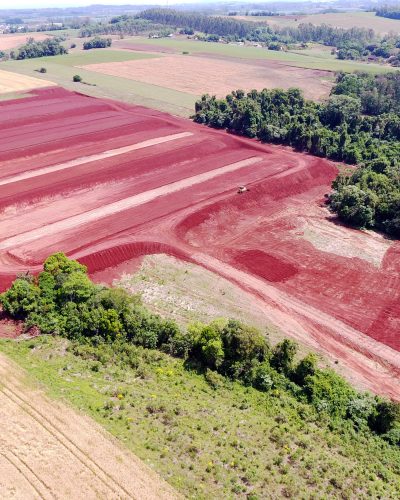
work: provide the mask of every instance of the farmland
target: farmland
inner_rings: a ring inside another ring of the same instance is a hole
[[[169,38],[161,39],[151,39],[140,37],[132,38],[115,42],[115,47],[135,50],[137,44],[148,47],[149,52],[152,46],[158,50],[163,49],[169,52],[173,51],[180,52],[186,51],[192,54],[198,53],[221,57],[255,60],[263,60],[279,62],[286,65],[300,68],[315,69],[334,72],[339,71],[349,72],[358,70],[375,73],[387,72],[394,69],[389,67],[373,63],[369,64],[355,61],[339,60],[329,53],[312,55],[308,53],[286,51],[276,51],[263,49],[258,47],[244,46],[236,44],[230,44],[198,41],[194,40],[189,40],[184,37]]]
[[[374,12],[343,12],[339,13],[329,13],[292,16],[235,16],[239,19],[257,22],[267,22],[268,24],[282,26],[297,26],[301,23],[310,23],[316,25],[325,24],[347,29],[354,27],[372,29],[377,33],[383,35],[392,32],[398,32],[399,28],[399,21],[391,19],[376,16]]]
[[[49,37],[49,35],[42,33],[25,33],[23,34],[0,34],[0,49],[2,51],[16,48],[26,43],[27,38],[33,38],[37,41],[41,41]]]
[[[104,432],[102,428],[62,403],[55,404],[43,395],[14,363],[1,354],[0,359],[1,388],[0,393],[0,413],[2,425],[2,449],[0,455],[0,498],[47,498],[68,497],[93,499],[100,498],[127,498],[172,499],[177,498],[177,494],[148,467],[130,453],[124,450]]]
[[[131,80],[117,76],[110,76],[79,68],[77,66],[137,60],[142,59],[151,59],[154,55],[143,52],[137,52],[118,50],[104,50],[93,51],[72,51],[67,55],[17,61],[2,62],[2,69],[14,74],[16,79],[20,79],[20,75],[24,75],[53,82],[64,87],[79,91],[94,97],[109,97],[131,103],[143,105],[178,115],[187,116],[192,112],[196,98],[192,95],[162,86],[158,86]],[[72,77],[78,73],[88,85],[72,83]],[[37,69],[43,66],[47,68],[47,73],[43,75],[37,73]]]
[[[376,234],[352,230],[339,225],[324,206],[323,198],[337,172],[336,166],[325,160],[300,154],[284,148],[262,145],[142,107],[87,97],[59,88],[35,91],[35,95],[22,100],[0,102],[2,133],[0,144],[1,158],[0,199],[2,235],[0,241],[1,285],[4,289],[18,272],[37,271],[49,253],[61,250],[87,264],[91,273],[107,270],[110,279],[120,278],[115,266],[147,254],[165,253],[201,266],[238,285],[276,326],[292,337],[336,359],[340,358],[350,377],[364,387],[400,399],[397,380],[399,341],[397,334],[400,322],[399,293],[400,246]],[[250,193],[237,194],[237,186],[243,184],[250,188]]]
[[[23,75],[19,75],[11,72],[5,71],[0,70],[0,95],[16,92],[25,91],[31,89],[49,87],[55,84],[47,80],[35,78],[31,76]]]
[[[221,97],[225,96],[233,89],[241,89],[248,91],[254,88],[271,88],[276,86],[281,88],[298,87],[303,89],[305,96],[309,98],[320,99],[328,97],[331,87],[330,74],[323,71],[295,68],[272,61],[250,61],[234,59],[179,55],[163,55],[151,60],[126,61],[118,63],[90,64],[82,67],[87,70],[113,76],[122,76],[129,79],[158,86],[165,86],[174,90],[198,96],[207,93]]]

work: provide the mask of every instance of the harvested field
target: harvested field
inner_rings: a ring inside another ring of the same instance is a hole
[[[392,19],[376,16],[374,12],[331,12],[327,13],[320,13],[304,15],[268,16],[234,16],[241,20],[252,21],[256,23],[265,22],[270,25],[285,26],[297,26],[302,23],[310,23],[316,25],[325,24],[341,28],[348,29],[354,27],[361,28],[372,29],[377,33],[383,35],[392,32],[397,33],[400,27],[399,20]]]
[[[25,499],[83,498],[90,499],[106,498],[167,499],[179,498],[172,488],[136,457],[121,447],[104,431],[90,419],[78,414],[63,404],[52,402],[36,389],[28,387],[22,371],[4,356],[0,354],[0,375],[1,379],[0,402],[0,416],[2,424],[2,436],[0,452],[0,496],[4,499],[18,498]]]
[[[22,34],[0,34],[0,50],[8,50],[13,49],[25,44],[28,38],[33,38],[37,41],[41,41],[52,37],[48,35],[41,33],[24,33]]]
[[[121,264],[144,255],[164,253],[200,265],[240,286],[257,308],[287,334],[339,361],[347,375],[364,387],[399,399],[400,347],[400,244],[380,237],[373,233],[362,233],[339,225],[324,206],[323,195],[328,191],[337,169],[331,162],[294,152],[285,148],[264,145],[145,108],[105,100],[95,99],[58,88],[34,91],[36,95],[22,100],[0,102],[2,135],[0,139],[0,222],[2,229],[0,244],[0,285],[3,290],[19,272],[39,270],[41,262],[52,252],[61,250],[87,264],[92,273],[101,272],[112,279],[120,277]],[[244,184],[251,189],[238,196],[237,187]]]
[[[86,65],[84,69],[114,76],[121,76],[134,80],[155,85],[166,86],[172,89],[197,95],[207,93],[221,97],[225,96],[234,89],[243,89],[247,91],[256,88],[283,88],[298,87],[302,89],[307,97],[318,99],[327,98],[332,86],[326,79],[330,76],[329,72],[292,67],[275,61],[257,61],[227,60],[223,58],[217,58],[179,55],[172,55],[146,60],[126,61],[122,62]]]
[[[23,91],[28,90],[39,88],[44,88],[55,85],[54,83],[45,80],[39,79],[32,77],[9,72],[0,70],[0,94],[4,94]]]

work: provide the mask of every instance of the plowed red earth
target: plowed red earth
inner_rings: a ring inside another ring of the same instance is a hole
[[[199,264],[235,282],[254,298],[255,307],[262,307],[269,318],[290,335],[340,360],[347,369],[349,376],[368,388],[400,399],[398,376],[400,372],[400,244],[338,225],[324,206],[323,198],[338,170],[332,163],[283,148],[262,145],[145,108],[92,98],[57,88],[36,91],[34,97],[0,103],[0,266],[0,287],[5,289],[19,272],[39,270],[41,262],[52,252],[63,251],[87,264],[91,273],[109,270],[128,260],[150,253],[167,253]],[[243,184],[250,188],[249,192],[237,195],[237,187]]]

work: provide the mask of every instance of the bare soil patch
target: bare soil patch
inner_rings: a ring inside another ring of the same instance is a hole
[[[84,96],[56,88],[35,91],[35,97],[0,103],[0,154],[0,178],[11,181],[0,186],[0,285],[3,290],[19,272],[36,272],[49,254],[61,250],[86,264],[91,273],[100,272],[148,254],[166,254],[202,266],[236,284],[265,312],[267,318],[285,333],[320,351],[336,357],[352,375],[372,390],[399,398],[400,261],[399,242],[388,243],[369,233],[363,233],[335,224],[322,201],[337,173],[337,166],[325,160],[294,152],[287,148],[265,145],[148,109]],[[186,135],[177,140],[132,149],[132,144],[181,133]],[[72,167],[53,171],[52,167],[75,161]],[[120,155],[102,154],[125,147],[130,148]],[[251,190],[239,196],[236,188],[244,184]],[[41,175],[24,175],[28,170]]]
[[[90,419],[78,414],[63,404],[49,400],[39,391],[26,385],[23,372],[4,356],[0,354],[0,417],[2,424],[2,436],[0,440],[0,495],[2,499],[21,498],[42,498],[46,500],[57,498],[96,499],[100,498],[137,499],[170,499],[179,497],[172,488],[136,457],[118,445],[114,439]]]
[[[292,67],[273,61],[228,60],[224,58],[174,55],[147,60],[136,60],[113,63],[92,64],[82,67],[88,70],[170,88],[195,95],[200,95],[207,93],[221,97],[236,89],[242,89],[246,90],[278,87],[283,88],[298,87],[304,90],[306,97],[320,99],[328,96],[332,85],[323,79],[329,76],[329,72]]]

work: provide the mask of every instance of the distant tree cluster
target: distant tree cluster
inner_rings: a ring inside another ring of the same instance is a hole
[[[96,37],[91,40],[84,42],[83,47],[84,50],[87,50],[99,48],[106,48],[111,46],[112,44],[112,39],[110,38],[104,38]]]
[[[392,6],[383,6],[376,9],[376,15],[382,17],[393,19],[400,19],[400,6],[390,5]]]
[[[400,81],[400,73],[375,76],[365,74],[351,75],[339,75],[330,99],[322,104],[304,99],[299,89],[280,90],[280,89],[245,92],[241,90],[234,91],[223,100],[206,94],[196,104],[194,121],[218,128],[225,128],[233,132],[267,142],[289,145],[300,151],[307,151],[314,155],[361,166],[351,177],[339,176],[333,185],[334,191],[330,200],[332,208],[342,220],[359,227],[377,228],[396,237],[400,237],[400,122],[398,92]]]
[[[162,30],[165,26],[148,21],[148,20],[136,18],[132,16],[124,15],[112,18],[110,22],[89,23],[81,28],[79,34],[80,38],[89,37],[96,35],[118,35],[122,37],[126,35],[137,35],[145,32]]]
[[[28,38],[26,44],[22,46],[16,51],[11,51],[10,56],[11,58],[19,60],[43,57],[48,56],[54,56],[68,53],[67,49],[61,44],[62,39],[56,38],[49,38],[42,41],[36,41],[32,38]]]
[[[174,322],[148,312],[142,305],[139,297],[130,295],[121,289],[114,289],[94,284],[87,275],[86,267],[60,253],[49,256],[44,263],[44,270],[36,277],[26,275],[15,280],[9,290],[0,295],[0,302],[5,312],[15,319],[24,320],[26,328],[37,327],[42,334],[62,335],[83,346],[111,345],[129,352],[129,345],[138,345],[148,349],[157,349],[175,356],[185,358],[190,367],[204,373],[209,384],[217,387],[222,376],[235,380],[264,392],[275,391],[288,391],[304,404],[310,404],[321,414],[335,422],[351,426],[354,432],[373,432],[380,435],[391,444],[400,446],[400,405],[368,394],[358,393],[341,377],[330,370],[318,369],[316,355],[310,354],[299,361],[295,361],[297,346],[293,341],[286,339],[272,347],[258,330],[235,320],[217,320],[208,324],[196,323],[183,330]]]

